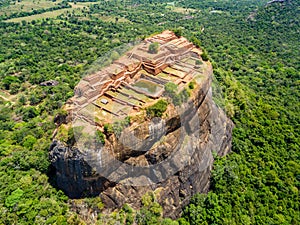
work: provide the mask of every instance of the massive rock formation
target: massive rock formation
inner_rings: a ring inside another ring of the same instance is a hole
[[[93,116],[100,110],[112,114],[119,120],[122,114],[118,114],[113,107],[108,109],[107,104],[122,103],[127,107],[132,107],[131,120],[117,132],[109,132],[103,121],[113,123],[112,117],[107,117],[102,120],[93,120],[84,114],[82,108],[78,107],[78,101],[73,99],[70,105],[76,105],[69,113],[67,124],[77,124],[80,118],[80,124],[88,133],[93,134],[93,129],[102,131],[105,135],[105,139],[100,141],[93,141],[89,144],[81,144],[83,135],[78,135],[76,143],[68,141],[54,140],[50,149],[50,159],[56,171],[56,178],[57,184],[69,197],[76,198],[89,195],[100,195],[107,209],[121,208],[124,203],[128,203],[134,208],[138,209],[141,205],[141,197],[150,190],[154,193],[158,202],[163,206],[165,217],[175,217],[179,215],[183,206],[187,205],[192,195],[196,193],[208,191],[210,174],[213,164],[213,152],[221,156],[225,155],[230,151],[231,143],[232,122],[228,119],[223,111],[214,104],[211,91],[212,73],[211,63],[200,60],[201,51],[185,39],[180,39],[169,31],[146,40],[144,44],[160,41],[161,49],[166,52],[171,41],[172,45],[179,40],[178,46],[184,46],[183,51],[173,52],[173,60],[163,61],[158,60],[145,63],[146,59],[135,60],[136,70],[134,74],[130,73],[131,80],[122,85],[133,85],[142,78],[138,71],[143,70],[143,79],[148,79],[152,82],[159,82],[176,77],[179,86],[182,90],[193,82],[189,91],[189,98],[177,106],[173,104],[171,99],[163,94],[158,98],[164,98],[169,100],[169,105],[161,117],[148,117],[143,109],[157,101],[157,96],[144,100],[143,104],[132,102],[128,105],[124,102],[123,89],[115,89],[104,100],[105,93],[111,91],[111,88],[101,89],[96,99],[101,98],[101,103],[95,105]],[[130,97],[136,100],[141,99],[143,93],[135,89],[129,90],[138,92],[135,99],[135,92]],[[199,60],[193,65],[182,63],[195,58]],[[174,74],[161,74],[165,79],[159,79],[159,74],[166,71]],[[150,64],[154,69],[148,73],[144,70],[149,69]],[[118,71],[121,77],[127,72]],[[87,103],[83,103],[83,108],[87,107]],[[139,79],[134,79],[137,75]],[[130,53],[130,57],[134,54]]]

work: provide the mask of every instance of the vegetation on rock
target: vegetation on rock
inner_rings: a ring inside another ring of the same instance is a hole
[[[190,95],[189,91],[185,88],[180,92],[178,90],[178,86],[175,84],[171,82],[169,82],[165,84],[165,95],[169,97],[174,105],[178,106],[187,101]],[[193,89],[194,86],[192,82],[191,83],[189,86],[190,89]]]
[[[156,103],[151,106],[147,107],[146,110],[147,116],[151,118],[156,117],[162,117],[163,113],[166,111],[168,104],[167,100],[161,99],[156,102]]]
[[[157,54],[159,50],[159,43],[157,42],[153,42],[155,43],[151,43],[149,46],[148,52],[152,54]]]

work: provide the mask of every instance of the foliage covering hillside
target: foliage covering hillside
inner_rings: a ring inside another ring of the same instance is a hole
[[[197,195],[185,210],[178,223],[186,224],[299,224],[299,182],[300,177],[299,154],[300,71],[299,22],[299,0],[273,4],[266,6],[260,1],[206,1],[186,0],[171,4],[166,1],[150,0],[148,1],[104,1],[81,9],[75,12],[63,14],[54,19],[44,19],[37,21],[17,23],[0,22],[0,76],[1,80],[0,103],[0,224],[78,224],[84,220],[88,222],[89,218],[71,209],[71,203],[66,196],[51,185],[51,170],[47,155],[55,125],[52,120],[56,114],[63,113],[60,109],[66,100],[73,95],[73,88],[84,73],[96,59],[124,43],[167,29],[178,29],[196,43],[204,47],[213,63],[216,80],[224,90],[225,108],[236,124],[233,139],[233,152],[225,158],[217,159],[213,171],[211,192],[207,195]],[[136,216],[140,224],[157,224],[162,222],[161,209],[152,198],[144,200],[144,208],[139,212],[134,212],[126,205],[121,212],[114,214],[109,218],[99,215],[98,222],[120,220],[130,224]],[[98,198],[83,200],[76,204],[86,205],[98,212],[102,206]],[[53,87],[43,87],[38,84],[48,80],[58,80],[60,85]],[[163,224],[177,224],[169,220],[164,220]],[[8,5],[10,1],[4,1],[0,8]]]
[[[299,101],[300,97],[299,86],[299,49],[299,19],[298,15],[299,2],[294,1],[289,4],[280,4],[276,3],[259,9],[253,21],[245,21],[246,17],[244,14],[240,21],[227,19],[225,27],[220,17],[212,22],[213,26],[206,27],[206,32],[199,37],[215,63],[215,76],[226,86],[225,95],[235,108],[235,114],[233,118],[236,125],[233,143],[233,154],[223,159],[218,159],[215,165],[212,178],[212,191],[206,196],[197,195],[185,211],[183,216],[192,224],[299,224],[299,174],[300,170],[299,163]],[[236,85],[237,90],[233,90]],[[244,89],[244,93],[239,90]]]

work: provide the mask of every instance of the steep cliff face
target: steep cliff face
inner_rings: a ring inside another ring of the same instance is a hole
[[[104,145],[98,144],[83,148],[73,144],[68,146],[63,142],[54,140],[50,149],[50,159],[56,171],[56,183],[70,198],[77,198],[92,195],[100,195],[106,209],[111,210],[122,207],[126,203],[137,209],[141,206],[141,197],[150,191],[154,193],[158,202],[163,206],[165,217],[177,217],[180,213],[183,206],[187,205],[192,195],[201,192],[208,192],[210,174],[213,164],[213,151],[222,156],[228,153],[231,147],[231,136],[233,124],[226,116],[224,112],[213,103],[211,90],[212,74],[211,63],[202,61],[203,68],[201,77],[195,75],[195,87],[190,90],[190,97],[179,106],[175,106],[171,101],[161,117],[150,118],[142,114],[130,122],[121,132],[113,133],[105,133]],[[100,125],[92,124],[96,129]],[[188,48],[193,47],[189,43]]]
[[[176,151],[176,155],[172,160],[174,161],[164,168],[160,169],[161,173],[150,176],[154,181],[161,181],[156,184],[145,186],[140,186],[122,185],[122,182],[113,186],[109,187],[101,193],[101,197],[104,203],[110,208],[120,207],[125,203],[129,203],[137,209],[141,206],[140,198],[149,191],[155,191],[158,202],[163,206],[165,217],[177,217],[180,213],[182,208],[189,203],[190,197],[199,192],[204,193],[208,191],[210,174],[213,164],[213,160],[212,151],[215,151],[218,155],[223,156],[229,152],[231,145],[231,135],[233,124],[226,116],[211,100],[210,92],[199,98],[200,102],[197,112],[193,115],[188,115],[187,121],[193,121],[194,117],[199,117],[200,126],[193,127],[188,125],[184,128],[176,123],[176,119],[171,118],[165,123],[174,122],[173,126],[174,130],[168,131],[164,137],[164,141],[144,154],[134,158],[130,158],[126,161],[134,165],[150,165],[153,163],[160,163]],[[180,146],[184,148],[177,150],[180,134],[184,136],[186,142],[191,144],[186,146]],[[146,176],[142,174],[135,174],[143,182],[148,183],[144,180]],[[159,176],[168,177],[164,180]],[[178,166],[177,170],[173,169]],[[176,173],[172,174],[175,170]]]
[[[112,182],[105,177],[101,176],[101,169],[107,169],[106,166],[101,167],[99,163],[94,163],[87,159],[76,147],[70,148],[55,140],[50,148],[50,156],[52,163],[56,169],[56,180],[59,187],[68,195],[76,198],[87,195],[100,195],[106,207],[112,209],[120,207],[125,203],[129,203],[135,208],[139,208],[141,204],[140,200],[143,195],[149,191],[157,191],[157,199],[164,209],[164,215],[168,217],[174,217],[178,216],[181,210],[189,201],[192,195],[201,192],[207,192],[209,188],[209,178],[213,163],[212,151],[217,152],[221,156],[226,154],[230,151],[231,143],[231,135],[233,124],[226,116],[223,111],[216,106],[212,100],[210,91],[202,89],[193,103],[198,107],[196,112],[191,111],[186,115],[186,119],[180,120],[177,115],[158,121],[156,125],[151,124],[151,122],[145,122],[135,129],[131,131],[137,136],[141,137],[141,143],[138,149],[144,149],[146,144],[153,146],[150,150],[145,152],[137,150],[138,156],[125,147],[112,136],[108,139],[110,150],[115,153],[123,151],[128,156],[124,162],[134,166],[144,166],[138,172],[130,173],[123,164],[117,163],[108,157],[106,164],[117,173],[125,170],[125,174],[120,175]],[[153,174],[149,176],[150,170],[146,168],[162,162],[174,152],[176,156],[166,166],[166,168],[159,168],[159,174]],[[177,149],[180,136],[184,137],[186,142],[190,143],[193,149]],[[131,135],[129,126],[126,130],[122,138],[126,139],[127,146],[132,146],[134,145],[127,142],[136,142],[130,139]],[[189,120],[193,122],[194,117],[198,117],[200,126],[193,130],[193,125],[188,124]],[[127,184],[122,184],[122,180],[128,179],[128,177],[134,177],[133,185]],[[186,158],[184,163],[180,162],[185,156]],[[153,132],[149,134],[150,126]],[[185,154],[191,150],[191,155]],[[149,177],[154,180],[149,183]],[[133,186],[136,180],[138,186]],[[142,187],[143,182],[148,185]],[[172,173],[176,167],[175,175]],[[208,81],[207,87],[211,86]],[[182,121],[187,124],[182,125]],[[134,143],[136,146],[140,143]],[[163,137],[164,141],[160,141]],[[146,139],[146,143],[142,141]]]

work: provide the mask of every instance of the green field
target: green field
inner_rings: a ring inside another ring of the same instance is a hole
[[[94,18],[95,17],[98,18],[105,22],[116,22],[116,19],[118,22],[125,23],[131,23],[131,21],[127,19],[122,17],[108,16],[104,16],[100,14],[99,14],[95,13],[97,14],[92,14]]]
[[[58,0],[55,2],[54,2],[50,0],[40,0],[36,1],[32,0],[23,0],[19,2],[17,1],[13,3],[15,4],[9,4],[11,5],[0,8],[0,16],[5,15],[10,15],[14,13],[25,12],[30,12],[34,10],[45,9],[47,9],[55,6],[59,4],[63,0]]]
[[[39,14],[29,16],[25,17],[14,18],[12,19],[6,20],[6,22],[21,22],[23,21],[30,22],[34,20],[38,20],[48,18],[54,18],[64,13],[70,12],[74,11],[73,10],[69,8],[67,9],[62,9],[49,12],[47,12]]]
[[[55,18],[61,14],[78,12],[79,13],[81,9],[88,6],[92,4],[96,4],[98,2],[87,2],[83,3],[79,3],[73,4],[75,3],[69,3],[72,7],[73,8],[68,8],[51,11],[33,15],[22,17],[15,18],[6,20],[4,21],[8,22],[19,22],[23,21],[30,22],[34,20],[39,20],[47,18]],[[50,4],[48,8],[53,7]],[[49,2],[45,2],[45,4],[47,3]],[[39,6],[38,4],[35,6]],[[30,12],[31,10],[27,11]],[[14,8],[11,9],[14,10]]]
[[[189,13],[197,11],[197,10],[190,8],[177,7],[173,7],[172,10],[175,12],[186,14],[190,14]]]

